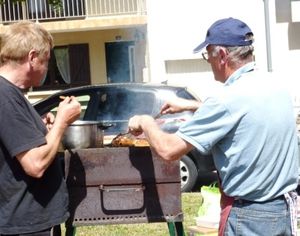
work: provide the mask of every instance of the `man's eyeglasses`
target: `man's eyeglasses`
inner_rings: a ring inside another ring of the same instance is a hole
[[[202,53],[202,58],[206,61],[208,61],[208,53],[209,52],[205,51],[203,52]]]

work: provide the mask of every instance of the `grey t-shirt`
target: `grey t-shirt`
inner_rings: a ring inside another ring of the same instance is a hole
[[[61,160],[56,158],[41,178],[34,178],[27,175],[22,168],[15,156],[20,153],[46,143],[45,135],[47,131],[40,117],[18,88],[0,76],[0,178],[0,234],[11,234],[35,232],[57,225],[65,221],[68,217],[68,196],[66,186],[63,175]]]

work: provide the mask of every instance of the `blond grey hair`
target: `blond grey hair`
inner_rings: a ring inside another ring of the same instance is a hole
[[[21,21],[8,26],[1,35],[1,40],[0,61],[1,65],[10,62],[18,62],[24,59],[32,49],[37,52],[39,57],[43,57],[53,46],[53,39],[50,33],[43,27],[39,24],[28,21]]]

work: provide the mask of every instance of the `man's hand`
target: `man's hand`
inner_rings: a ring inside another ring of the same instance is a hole
[[[54,123],[55,119],[55,117],[53,113],[50,112],[48,113],[42,117],[43,122],[45,125],[48,131],[51,129]]]
[[[138,136],[142,134],[144,130],[143,129],[142,125],[146,123],[150,125],[153,124],[151,125],[155,124],[154,118],[148,115],[137,115],[132,117],[131,117],[128,122],[128,128],[130,133],[136,136]]]
[[[142,119],[140,115],[136,115],[136,116],[131,117],[128,122],[128,129],[130,133],[136,136],[141,135],[143,132],[141,125],[141,119]]]
[[[66,127],[72,123],[77,119],[79,118],[81,111],[81,106],[74,96],[69,96],[71,97],[67,97],[61,102],[60,102],[57,113],[55,123],[59,122],[59,123],[65,127]]]
[[[166,102],[161,108],[160,114],[170,114],[177,113],[185,111],[196,111],[200,106],[202,101],[184,99],[182,98],[176,98],[176,99],[169,101]]]

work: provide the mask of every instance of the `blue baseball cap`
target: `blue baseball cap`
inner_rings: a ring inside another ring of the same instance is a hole
[[[221,19],[217,21],[211,25],[207,32],[205,41],[203,42],[192,51],[195,53],[197,53],[209,45],[232,46],[245,46],[253,44],[253,38],[248,36],[253,36],[252,32],[248,25],[241,21],[230,17],[230,18]]]

